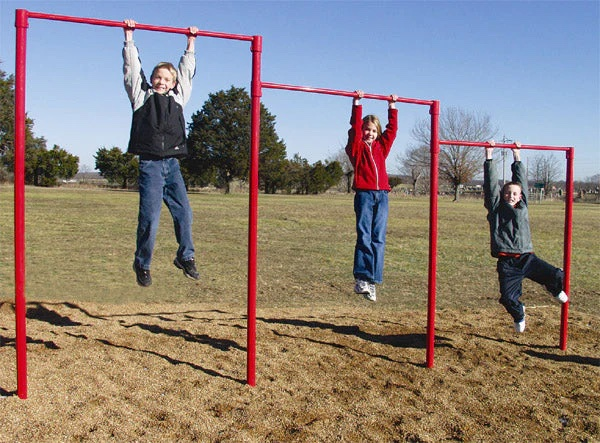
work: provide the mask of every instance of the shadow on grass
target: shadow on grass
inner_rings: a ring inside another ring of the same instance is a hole
[[[513,340],[508,340],[496,337],[491,337],[479,334],[472,333],[474,334],[468,334],[474,337],[479,338],[490,341],[494,341],[498,343],[504,343],[520,347],[536,348],[541,349],[555,349],[555,346],[547,345],[535,345],[523,343]]]
[[[10,397],[15,396],[17,395],[17,391],[7,391],[4,389],[0,387],[0,397]]]
[[[271,324],[278,324],[319,329],[330,330],[337,334],[353,336],[368,341],[380,344],[389,345],[394,347],[405,348],[426,349],[426,334],[373,334],[361,330],[359,326],[337,325],[320,321],[295,319],[274,318],[270,319],[266,318],[258,318],[258,320]],[[449,340],[443,337],[436,337],[436,346],[447,347],[452,347],[452,345],[443,342]]]
[[[59,314],[55,311],[47,308],[41,303],[29,303],[30,307],[27,308],[26,316],[27,318],[45,322],[55,326],[79,326],[83,323],[73,321],[68,317],[63,316]]]
[[[196,364],[175,359],[157,352],[149,350],[137,349],[127,346],[115,344],[106,339],[95,339],[99,342],[107,346],[151,355],[161,358],[173,365],[186,365],[194,369],[202,372],[210,376],[223,378],[242,384],[246,384],[246,381],[222,374],[217,371],[205,368]]]
[[[130,328],[137,327],[143,330],[156,334],[160,334],[184,339],[185,341],[209,345],[214,348],[223,351],[228,351],[234,349],[245,351],[245,347],[241,346],[235,341],[227,339],[219,339],[211,337],[205,334],[193,334],[184,330],[178,330],[166,328],[157,325],[149,324],[135,323],[130,325],[124,325],[125,328]]]
[[[55,342],[36,339],[30,337],[26,337],[26,344],[40,344],[49,349],[61,349]],[[15,338],[9,338],[0,336],[0,347],[5,346],[11,345],[11,346],[15,344]]]
[[[338,325],[319,321],[311,320],[276,318],[258,318],[256,319],[268,324],[277,324],[316,329],[329,330],[336,334],[351,336],[367,341],[379,344],[387,345],[398,348],[403,348],[426,349],[427,345],[427,334],[373,334],[361,330],[359,326]],[[286,334],[273,330],[272,332],[278,336],[305,340],[317,344],[325,345],[340,349],[351,349],[356,352],[368,355],[375,358],[379,358],[388,361],[398,363],[405,363],[393,359],[386,355],[382,354],[373,354],[344,345],[337,343],[328,342],[306,337],[302,337]],[[444,337],[436,336],[435,343],[435,347],[441,347],[454,348],[451,344],[445,342],[450,340]],[[416,364],[416,366],[425,366],[425,364]]]
[[[600,367],[600,358],[586,357],[575,355],[558,355],[549,353],[539,352],[532,350],[525,350],[525,354],[529,355],[529,356],[547,360],[552,360],[558,362],[575,363],[583,365],[588,365],[593,366],[597,368]]]

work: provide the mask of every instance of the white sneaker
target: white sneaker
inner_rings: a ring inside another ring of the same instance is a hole
[[[569,299],[567,294],[563,291],[561,291],[555,298],[556,300],[563,304],[567,302]]]
[[[517,333],[523,333],[525,330],[526,325],[525,318],[519,322],[514,322],[514,328]]]
[[[375,302],[376,300],[376,288],[375,284],[371,283],[369,283],[368,286],[368,292],[363,294],[364,296],[367,300]]]
[[[370,291],[368,282],[360,279],[356,279],[354,290],[355,293],[360,294],[368,294]]]

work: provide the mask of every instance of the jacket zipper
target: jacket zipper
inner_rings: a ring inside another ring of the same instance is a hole
[[[377,165],[373,156],[372,149],[372,143],[371,145],[367,144],[367,145],[369,149],[369,154],[374,166],[376,175],[376,190],[379,190],[379,177]]]

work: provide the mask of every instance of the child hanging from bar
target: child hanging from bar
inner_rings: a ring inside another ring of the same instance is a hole
[[[125,41],[123,51],[123,67],[125,88],[132,105],[133,115],[128,152],[139,156],[139,206],[136,248],[133,267],[138,285],[146,287],[152,284],[150,268],[163,200],[167,206],[173,219],[176,238],[179,245],[173,264],[182,271],[186,277],[196,280],[200,277],[195,265],[195,252],[192,236],[192,213],[178,159],[187,155],[183,107],[190,98],[195,67],[194,41],[198,28],[190,26],[187,38],[187,46],[177,69],[169,62],[161,62],[153,70],[148,84],[143,71],[138,52],[133,40],[133,34],[136,24],[135,20],[125,19],[124,26]]]
[[[398,124],[397,111],[395,107],[396,95],[390,95],[388,101],[388,122],[383,133],[378,117],[369,114],[362,119],[362,107],[359,100],[364,97],[364,91],[355,91],[356,95],[353,100],[348,143],[345,149],[354,169],[353,189],[355,190],[354,205],[357,238],[355,247],[353,273],[355,280],[354,292],[363,295],[367,300],[376,301],[376,284],[383,283],[384,254],[388,213],[388,194],[391,189],[388,180],[385,161],[389,154],[396,136]]]
[[[485,150],[484,175],[484,188],[485,206],[488,212],[487,218],[490,226],[491,246],[491,255],[497,258],[497,268],[501,296],[499,301],[513,318],[515,332],[522,333],[525,329],[525,308],[521,300],[523,279],[528,278],[542,285],[561,303],[566,303],[569,299],[563,288],[564,270],[552,266],[536,256],[533,251],[528,214],[528,194],[526,170],[520,159],[520,143],[516,142],[513,149],[512,180],[500,188],[496,164],[493,160],[494,141],[490,140]]]

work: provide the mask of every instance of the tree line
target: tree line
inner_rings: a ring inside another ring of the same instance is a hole
[[[201,187],[214,186],[229,194],[233,181],[248,181],[250,156],[251,98],[244,88],[237,88],[232,86],[229,90],[212,93],[201,109],[192,115],[187,138],[188,156],[181,160],[182,173],[188,187]],[[341,164],[337,161],[319,161],[311,165],[297,153],[291,159],[287,159],[286,145],[278,136],[275,129],[275,117],[261,104],[260,113],[259,188],[266,193],[282,192],[304,194],[316,194],[324,192],[339,182],[344,173]],[[137,158],[114,146],[112,149],[100,148],[95,156],[96,167],[106,179],[125,188],[134,184],[137,179]]]
[[[233,182],[247,182],[249,171],[251,98],[245,89],[232,86],[229,90],[211,93],[201,109],[194,113],[188,126],[188,146],[189,156],[181,161],[181,168],[188,187],[201,187],[214,186],[229,193]],[[264,193],[278,193],[319,194],[334,186],[342,184],[344,189],[350,193],[353,171],[342,147],[334,158],[311,164],[297,153],[288,160],[285,143],[275,131],[275,118],[261,102],[260,112],[259,187]],[[45,138],[33,136],[33,120],[26,116],[25,180],[27,184],[42,186],[55,186],[63,179],[71,179],[78,171],[78,158],[56,145],[48,150]],[[430,163],[430,120],[426,118],[415,123],[411,131],[412,143],[395,157],[404,181],[410,184],[412,195],[428,194]],[[471,182],[481,173],[483,160],[482,149],[462,146],[441,146],[439,158],[439,184],[447,184],[452,190],[455,200],[459,199],[462,187]],[[494,138],[498,132],[488,115],[450,107],[440,114],[439,133],[441,139],[481,141]],[[14,163],[14,78],[0,69],[0,182],[8,180]],[[95,154],[95,167],[109,183],[124,188],[136,187],[139,159],[118,147],[100,147]],[[537,154],[528,166],[531,179],[548,192],[562,174],[562,164],[552,155]],[[497,156],[506,155],[506,149],[496,151]],[[395,185],[400,180],[392,179]],[[506,160],[502,157],[503,168]]]
[[[75,176],[78,171],[79,158],[56,145],[47,150],[46,141],[43,137],[35,137],[33,131],[33,120],[26,116],[25,127],[25,183],[40,186],[54,186],[58,184],[59,178],[69,179]],[[0,69],[0,182],[8,181],[10,174],[14,167],[14,75],[8,75]]]

